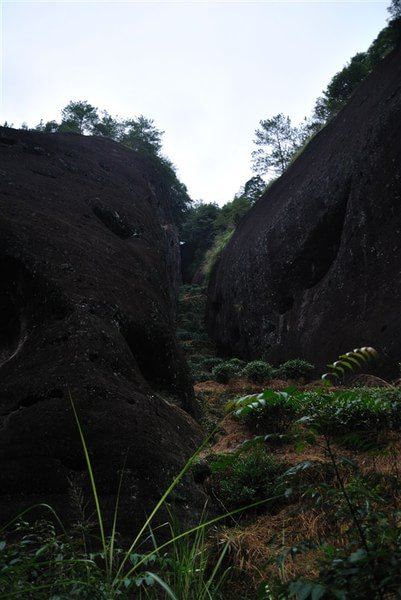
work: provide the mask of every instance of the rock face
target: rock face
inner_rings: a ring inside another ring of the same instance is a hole
[[[380,350],[390,369],[401,358],[401,315],[399,304],[401,289],[401,47],[397,47],[359,87],[349,103],[309,144],[293,164],[266,192],[241,222],[215,267],[209,289],[207,315],[208,328],[221,352],[247,358],[264,356],[273,362],[301,356],[320,366],[356,346],[371,345]]]
[[[162,196],[162,183],[149,165],[135,153],[109,140],[71,135],[51,135],[0,128],[0,488],[0,521],[39,501],[47,502],[73,518],[74,502],[69,500],[88,479],[69,397],[71,392],[91,453],[106,513],[113,509],[120,471],[126,459],[121,510],[122,527],[131,528],[151,507],[199,441],[200,429],[189,415],[195,412],[192,387],[174,338],[174,317],[179,267],[179,242]],[[163,400],[160,393],[181,402],[181,407]],[[186,500],[198,491],[188,483]]]

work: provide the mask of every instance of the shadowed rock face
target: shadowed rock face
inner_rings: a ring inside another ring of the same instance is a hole
[[[319,366],[356,346],[371,345],[381,351],[390,369],[400,359],[401,319],[399,300],[401,289],[401,47],[397,48],[360,86],[349,103],[310,143],[282,177],[276,181],[243,219],[216,266],[209,288],[207,315],[208,327],[221,352],[249,358],[264,355],[273,362],[296,357],[306,358]]]
[[[126,460],[121,511],[121,527],[128,529],[150,508],[199,441],[200,429],[189,415],[195,412],[192,388],[174,338],[175,306],[179,276],[179,242],[163,199],[163,184],[147,161],[110,140],[72,135],[51,135],[0,128],[0,521],[39,501],[48,502],[73,518],[75,508],[69,498],[88,481],[82,451],[68,396],[71,392],[93,457],[99,487],[106,512],[112,509],[125,455]],[[198,493],[190,482],[182,503]],[[182,407],[165,402],[159,394],[166,394]]]

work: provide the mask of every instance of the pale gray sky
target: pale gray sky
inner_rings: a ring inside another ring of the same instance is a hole
[[[97,106],[124,117],[143,114],[154,119],[157,126],[165,131],[164,151],[178,168],[179,175],[194,198],[221,203],[229,201],[242,184],[252,175],[250,168],[253,133],[260,119],[282,112],[297,120],[310,113],[316,99],[331,77],[357,51],[365,50],[386,22],[388,1],[300,2],[216,2],[75,2],[3,1],[2,28],[2,89],[0,122],[6,120],[18,127],[25,120],[30,126],[41,120],[60,119],[59,110],[72,99],[85,99]]]

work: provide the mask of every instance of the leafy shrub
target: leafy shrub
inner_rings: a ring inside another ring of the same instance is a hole
[[[393,510],[386,514],[380,508],[383,504],[382,491],[368,480],[358,477],[350,481],[346,486],[346,493],[361,527],[359,532],[350,519],[350,510],[343,493],[333,487],[329,488],[330,498],[330,508],[335,519],[343,523],[343,544],[341,548],[334,546],[323,546],[324,553],[320,555],[318,566],[319,570],[318,580],[314,582],[299,580],[291,583],[289,587],[290,598],[304,598],[310,600],[316,598],[351,598],[356,600],[388,598],[398,598],[401,584],[401,529],[399,523],[399,512]]]
[[[238,374],[238,371],[235,365],[233,365],[228,362],[222,362],[212,369],[213,376],[217,382],[222,383],[228,383],[230,379]]]
[[[190,362],[199,366],[204,366],[203,364],[205,360],[207,360],[208,357],[206,357],[202,354],[192,354],[190,357]]]
[[[339,390],[327,393],[305,392],[304,397],[304,422],[315,425],[320,432],[332,434],[341,434],[358,431],[362,431],[374,434],[384,429],[399,429],[401,425],[401,402],[400,393],[389,390],[366,388],[358,388],[349,390]]]
[[[223,362],[223,359],[216,357],[204,357],[200,363],[203,369],[207,370],[205,371],[210,371],[215,367]]]
[[[241,373],[242,376],[256,383],[262,383],[272,378],[274,373],[274,369],[270,364],[263,361],[258,360],[249,362],[243,369]]]
[[[284,470],[283,466],[278,463],[272,455],[268,454],[263,446],[258,445],[248,450],[244,450],[234,453],[219,455],[210,461],[212,476],[211,480],[213,492],[225,508],[232,509],[254,503],[260,500],[267,499],[275,495],[275,480]]]
[[[325,389],[310,391],[300,391],[293,387],[283,391],[267,390],[259,394],[248,395],[229,402],[226,406],[226,410],[233,411],[237,417],[246,419],[250,428],[263,433],[268,433],[286,430],[291,423],[295,421],[314,427],[319,432],[337,435],[359,431],[367,433],[371,436],[384,429],[401,429],[401,391],[393,389],[373,388],[359,388],[348,390],[341,390],[329,391]]]
[[[203,371],[202,370],[198,371],[195,371],[193,374],[194,378],[196,382],[200,382],[209,381],[213,379],[213,377],[211,373],[207,371]]]
[[[214,267],[221,253],[224,249],[228,243],[234,232],[234,229],[230,229],[226,231],[217,235],[216,236],[212,247],[206,252],[204,261],[202,266],[202,270],[204,274],[207,281],[209,280]]]
[[[269,433],[284,432],[296,419],[301,406],[301,400],[292,388],[285,391],[279,391],[267,390],[259,394],[248,395],[230,402],[226,406],[226,411],[234,410],[235,416],[246,419],[247,424],[251,430],[261,433]]]
[[[277,375],[285,379],[290,379],[297,380],[302,378],[306,380],[310,379],[311,376],[315,368],[313,365],[304,360],[300,359],[292,359],[282,364],[277,371]]]
[[[193,333],[190,332],[186,330],[180,329],[181,330],[177,330],[176,335],[177,339],[181,341],[187,341],[193,339]]]
[[[242,360],[238,358],[232,358],[227,361],[226,362],[231,365],[235,368],[237,373],[239,374],[246,365],[246,361]]]

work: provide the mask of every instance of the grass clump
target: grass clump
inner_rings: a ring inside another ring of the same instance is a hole
[[[242,376],[255,383],[262,383],[272,379],[274,374],[274,370],[272,366],[268,363],[260,360],[256,360],[248,363],[243,369],[241,373]]]
[[[31,598],[37,600],[66,600],[71,598],[107,600],[141,598],[180,600],[184,598],[191,600],[220,598],[219,592],[225,573],[221,568],[225,550],[221,549],[212,566],[205,538],[207,528],[228,515],[207,521],[203,520],[192,528],[183,532],[177,532],[173,527],[167,541],[157,542],[152,527],[153,520],[162,507],[168,510],[167,499],[183,479],[204,446],[200,448],[186,464],[165,491],[137,532],[129,548],[121,547],[116,529],[121,483],[117,491],[115,508],[111,531],[107,534],[94,474],[84,435],[74,404],[71,399],[72,407],[83,449],[95,509],[94,518],[99,535],[89,535],[87,528],[80,525],[75,531],[68,532],[52,508],[45,504],[31,508],[41,508],[50,512],[56,524],[43,520],[29,525],[25,518],[31,509],[26,510],[0,529],[0,597]]]

